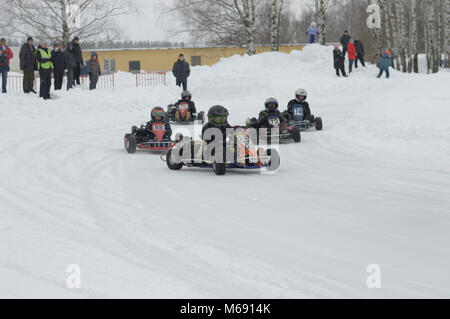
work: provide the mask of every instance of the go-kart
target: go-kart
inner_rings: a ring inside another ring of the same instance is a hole
[[[130,134],[126,134],[124,140],[124,144],[125,148],[128,153],[133,154],[138,150],[147,151],[166,151],[175,143],[169,138],[165,136],[166,132],[166,127],[164,122],[156,122],[152,124],[151,132],[147,130],[145,125],[141,125],[140,129],[134,125]]]
[[[289,123],[290,126],[297,127],[303,130],[307,130],[314,127],[320,132],[323,128],[323,123],[321,118],[317,116],[317,118],[312,115],[305,119],[305,108],[301,105],[294,105],[292,108],[292,112],[286,112]]]
[[[186,102],[181,102],[178,106],[170,104],[167,109],[167,114],[169,121],[178,124],[190,124],[196,122],[196,121],[203,125],[206,117],[204,112],[200,112],[196,115],[189,112],[189,104]]]
[[[161,159],[166,162],[169,169],[174,170],[181,170],[184,166],[188,167],[207,168],[212,169],[217,176],[225,175],[227,169],[249,169],[275,171],[280,167],[280,157],[277,149],[250,148],[250,138],[243,129],[234,134],[232,140],[228,139],[224,146],[224,153],[228,156],[222,156],[206,155],[205,151],[208,146],[202,141],[195,141],[186,138],[172,146],[166,154],[161,156]]]
[[[248,119],[246,123],[253,123],[252,126],[258,127],[258,138],[259,144],[273,144],[277,143],[282,144],[288,144],[292,141],[296,143],[301,143],[301,133],[300,128],[294,125],[283,125],[281,122],[280,116],[275,114],[270,114],[260,121],[254,118],[252,119]],[[270,125],[268,127],[262,126],[258,123],[266,122]]]

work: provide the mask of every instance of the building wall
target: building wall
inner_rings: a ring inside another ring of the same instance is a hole
[[[204,48],[160,49],[110,50],[96,50],[103,70],[105,59],[115,59],[116,71],[124,71],[129,72],[129,61],[140,61],[141,65],[141,70],[146,71],[165,71],[172,70],[173,64],[177,60],[180,53],[184,54],[188,62],[192,65],[192,56],[201,56],[201,65],[212,65],[220,61],[221,58],[228,57],[239,54],[242,55],[246,53],[246,49],[235,47],[218,47],[214,48]],[[303,50],[303,45],[292,46],[283,46],[279,48],[281,52],[289,53],[294,50]],[[271,50],[269,46],[259,46],[256,53],[268,52]],[[87,51],[83,53],[85,61],[91,58],[91,51]]]

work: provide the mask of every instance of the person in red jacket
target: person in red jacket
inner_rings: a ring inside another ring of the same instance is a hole
[[[14,57],[13,53],[10,48],[6,45],[6,41],[3,37],[0,40],[0,72],[2,76],[2,93],[7,93],[7,84],[8,72],[10,71],[9,64],[10,60]]]
[[[356,49],[354,43],[354,39],[352,38],[348,44],[348,49],[349,67],[349,73],[352,73],[353,66],[354,62],[356,66],[357,56],[357,54]]]

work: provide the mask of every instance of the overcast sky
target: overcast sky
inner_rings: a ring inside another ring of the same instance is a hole
[[[119,19],[119,24],[122,30],[123,36],[124,39],[137,40],[144,40],[157,41],[164,40],[179,41],[186,40],[186,34],[179,37],[173,36],[174,26],[177,22],[177,18],[163,13],[164,7],[170,5],[170,3],[177,0],[134,0],[136,6],[138,10],[137,14],[130,15]],[[301,3],[305,0],[291,0],[292,9],[291,7],[290,10],[299,11],[301,10]]]

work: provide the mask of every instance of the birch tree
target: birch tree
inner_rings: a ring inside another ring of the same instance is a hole
[[[284,8],[284,0],[272,0],[271,9],[271,47],[272,51],[279,51],[280,41],[280,30],[282,13]]]
[[[61,41],[65,44],[69,42],[72,37],[76,35],[86,39],[98,39],[111,37],[117,34],[117,27],[113,20],[114,17],[133,12],[133,6],[131,1],[125,0],[1,0],[3,18],[11,28],[11,32],[17,35],[24,36],[32,36],[42,39]]]

